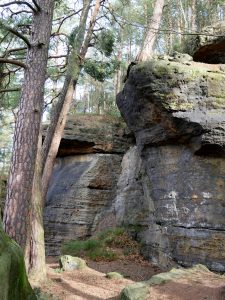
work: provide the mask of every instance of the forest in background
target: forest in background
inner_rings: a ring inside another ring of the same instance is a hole
[[[115,96],[122,88],[128,65],[135,60],[140,50],[147,29],[150,22],[155,2],[151,0],[127,0],[119,1],[113,0],[111,1],[103,1],[85,60],[85,64],[80,76],[76,92],[73,97],[73,102],[70,109],[71,114],[81,113],[104,114],[120,116],[115,104]],[[177,0],[165,1],[161,22],[154,48],[155,53],[171,54],[175,51],[182,52],[189,37],[196,33],[200,33],[202,28],[217,22],[224,21],[225,7],[224,1],[211,1],[191,0],[187,1]],[[52,106],[56,101],[62,87],[67,65],[67,55],[71,48],[71,42],[78,26],[83,1],[56,1],[50,45],[47,76],[45,86],[45,110],[44,119],[48,120]],[[23,75],[23,66],[0,62],[0,123],[0,148],[0,152],[2,163],[6,155],[7,149],[11,147],[13,125],[15,121]],[[2,5],[1,10],[0,43],[0,58],[17,60],[23,62],[25,58],[26,49],[22,40],[6,29],[3,24],[17,29],[24,35],[30,35],[31,17],[26,5],[14,5],[9,7]],[[8,165],[6,156],[4,169]],[[9,1],[2,0],[6,5]]]
[[[183,0],[159,1],[144,0],[80,1],[49,1],[10,1],[2,0],[0,6],[1,19],[0,24],[0,141],[1,198],[5,197],[4,191],[11,153],[13,151],[13,157],[9,183],[14,183],[8,187],[4,223],[7,233],[19,243],[25,253],[28,273],[37,265],[39,276],[44,273],[43,261],[43,249],[29,249],[36,244],[28,245],[30,240],[35,241],[37,237],[31,235],[43,229],[33,230],[41,222],[44,199],[47,192],[48,184],[62,134],[67,114],[108,114],[114,116],[119,116],[115,101],[116,94],[122,89],[128,66],[143,55],[143,50],[153,42],[152,49],[147,49],[150,58],[154,53],[172,55],[174,51],[183,52],[191,36],[201,33],[203,27],[224,21],[225,7],[224,1]],[[50,125],[44,144],[38,147],[38,134],[40,141],[41,133],[40,127],[42,116]],[[16,207],[20,208],[20,221],[17,216],[9,219]],[[30,218],[25,212],[23,203],[27,204],[26,208],[37,222],[32,224]],[[23,173],[22,183],[12,179]],[[43,13],[46,7],[51,11],[52,17]],[[18,157],[24,157],[22,170]],[[18,231],[16,233],[13,226],[18,223],[22,226],[17,226]],[[15,130],[14,144],[12,144],[12,136]],[[160,6],[156,12],[157,2]],[[26,228],[21,220],[25,220]],[[36,252],[41,254],[30,255]],[[53,3],[55,6],[53,15]],[[39,213],[36,220],[37,210]]]

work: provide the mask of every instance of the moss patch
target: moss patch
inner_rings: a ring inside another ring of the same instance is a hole
[[[6,235],[3,230],[0,223],[0,278],[1,278],[0,282],[1,300],[33,300],[37,299],[28,281],[25,269],[25,266],[22,252],[19,246]]]

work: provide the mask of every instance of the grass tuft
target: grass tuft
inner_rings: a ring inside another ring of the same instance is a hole
[[[103,231],[99,233],[94,237],[87,240],[77,240],[68,242],[63,245],[61,252],[65,255],[69,255],[81,257],[87,257],[94,261],[101,261],[99,260],[112,261],[118,259],[119,255],[117,248],[122,248],[124,255],[128,255],[135,254],[140,251],[137,242],[133,241],[125,231],[125,229],[120,227],[109,229]]]

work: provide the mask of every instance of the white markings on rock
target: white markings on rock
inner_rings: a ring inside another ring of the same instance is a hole
[[[208,192],[202,192],[202,194],[203,198],[207,199],[212,198],[212,194]]]

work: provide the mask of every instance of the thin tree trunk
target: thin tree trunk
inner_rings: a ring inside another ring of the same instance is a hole
[[[184,23],[184,29],[187,30],[188,30],[188,23],[184,8],[182,2],[182,0],[179,0],[180,11],[183,17]]]
[[[43,109],[43,100],[45,77],[47,65],[49,43],[52,23],[54,0],[41,0],[40,3],[40,11],[34,13],[31,40],[31,47],[28,49],[24,79],[22,87],[20,103],[15,129],[13,147],[13,154],[9,178],[4,216],[4,227],[9,236],[17,241],[24,251],[27,242],[31,234],[31,208],[32,188],[35,166],[39,131]]]
[[[191,3],[191,30],[192,32],[196,32],[197,28],[196,19],[196,0],[192,0]]]
[[[155,3],[153,14],[150,22],[149,23],[147,31],[140,54],[138,58],[138,60],[143,61],[145,61],[151,58],[153,54],[153,48],[160,25],[162,15],[164,4],[164,0],[156,0]]]
[[[93,33],[93,30],[100,7],[100,0],[96,0],[95,8],[92,15],[88,31],[85,38],[85,31],[88,13],[90,8],[91,0],[86,2],[86,4],[80,26],[81,30],[80,29],[81,33],[78,40],[75,41],[74,48],[70,56],[68,63],[68,69],[66,78],[63,90],[60,97],[59,101],[56,105],[56,110],[53,117],[53,121],[48,130],[47,135],[45,139],[43,151],[43,163],[44,165],[42,179],[42,191],[44,199],[45,199],[55,160],[65,125],[67,117],[68,112],[70,107],[77,82],[80,72],[83,66],[83,61],[88,49],[89,44]]]

